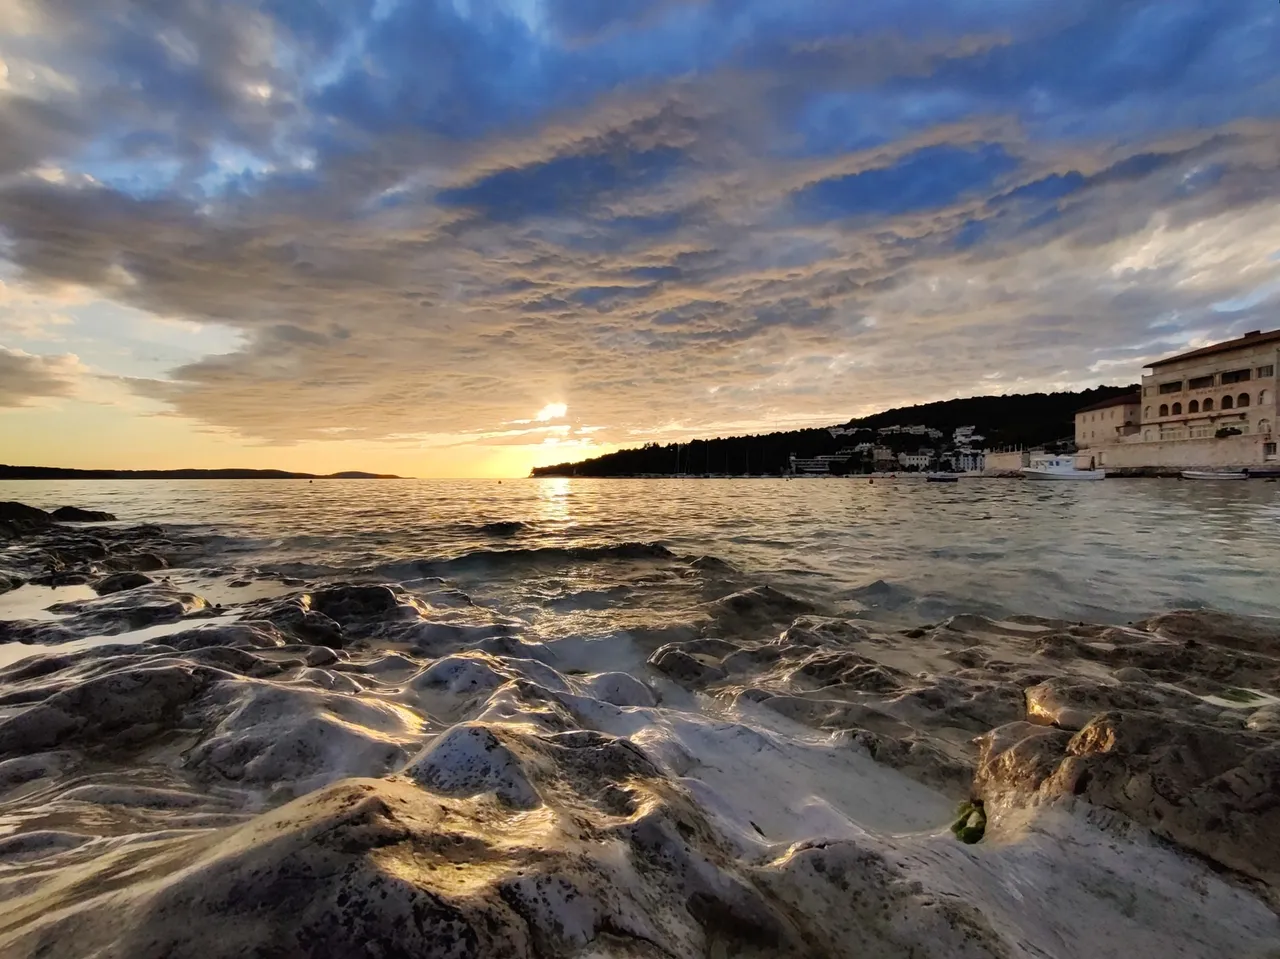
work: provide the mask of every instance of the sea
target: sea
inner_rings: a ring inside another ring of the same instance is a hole
[[[928,484],[919,479],[546,479],[510,480],[0,482],[0,498],[49,509],[68,503],[115,513],[123,522],[162,524],[205,544],[207,564],[308,577],[374,576],[394,580],[423,575],[427,567],[511,614],[542,622],[566,618],[607,630],[612,619],[676,615],[687,598],[678,581],[636,574],[670,557],[709,556],[727,562],[746,577],[818,603],[833,611],[916,625],[967,611],[996,617],[1018,613],[1116,624],[1174,608],[1210,608],[1257,616],[1277,613],[1276,570],[1280,554],[1280,483],[1118,479],[1092,484],[1037,484],[1007,479],[967,478],[955,484]]]

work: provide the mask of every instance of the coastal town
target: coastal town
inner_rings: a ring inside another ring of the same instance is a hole
[[[792,460],[793,475],[816,475],[835,472],[943,472],[997,474],[1025,469],[1039,456],[1071,453],[1078,469],[1128,471],[1239,470],[1280,466],[1276,441],[1277,404],[1275,372],[1280,359],[1280,330],[1258,331],[1155,361],[1147,366],[1139,390],[1092,404],[1075,412],[1074,434],[1047,448],[996,450],[985,449],[976,426],[957,427],[950,436],[923,424],[879,427],[874,439],[862,438],[863,431],[832,428],[833,437],[858,436],[861,441],[835,454]],[[903,449],[899,440],[906,436],[920,441],[914,449]]]
[[[1103,478],[1107,476],[1174,476],[1204,472],[1213,478],[1280,475],[1275,428],[1278,416],[1275,370],[1280,363],[1280,330],[1257,331],[1148,362],[1140,382],[1131,386],[1102,386],[1075,393],[1003,395],[942,401],[880,413],[825,428],[662,444],[652,443],[589,460],[533,469],[533,476],[727,477],[778,476],[806,478],[851,476],[1033,476],[1048,462],[1057,478]]]

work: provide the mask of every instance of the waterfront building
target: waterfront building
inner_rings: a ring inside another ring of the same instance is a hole
[[[1235,339],[1170,357],[1150,365],[1151,373],[1143,377],[1142,441],[1174,442],[1216,437],[1221,430],[1238,430],[1240,435],[1271,437],[1276,423],[1276,368],[1280,358],[1280,329],[1268,332],[1254,331]]]
[[[979,450],[959,449],[952,452],[949,456],[953,469],[965,472],[982,472],[986,467],[986,452]]]
[[[1075,415],[1075,441],[1077,448],[1082,450],[1098,446],[1113,445],[1139,433],[1142,397],[1139,392],[1116,397],[1096,403],[1078,411]]]
[[[1076,416],[1076,444],[1096,457],[1097,465],[1110,468],[1143,467],[1224,469],[1278,464],[1276,429],[1277,419],[1276,370],[1280,363],[1280,330],[1248,332],[1241,337],[1171,356],[1148,364],[1149,373],[1144,374],[1135,418],[1131,396],[1118,406],[1080,410]],[[1136,427],[1127,421],[1136,418]]]

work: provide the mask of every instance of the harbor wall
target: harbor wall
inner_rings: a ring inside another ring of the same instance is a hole
[[[1027,451],[1018,451],[1014,452],[989,452],[985,454],[984,473],[993,474],[1011,471],[1018,471],[1023,467],[1029,465],[1030,455]]]
[[[1259,435],[1242,435],[1217,439],[1171,441],[1129,442],[1112,446],[1093,448],[1085,452],[1096,457],[1099,468],[1114,469],[1156,467],[1183,469],[1218,469],[1264,465],[1263,437]]]

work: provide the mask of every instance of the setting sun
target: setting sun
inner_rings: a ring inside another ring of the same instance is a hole
[[[566,404],[561,402],[553,402],[546,405],[535,415],[535,420],[539,422],[545,422],[565,417],[568,409]]]

